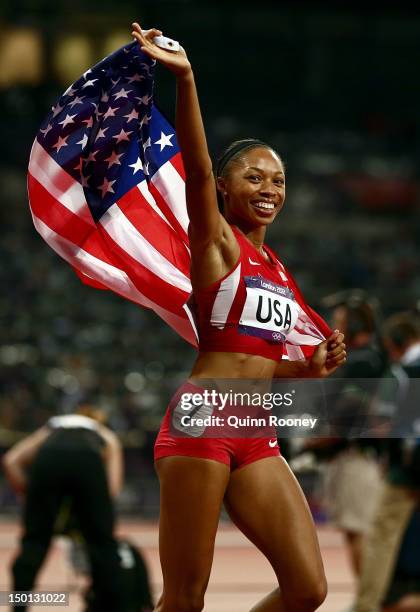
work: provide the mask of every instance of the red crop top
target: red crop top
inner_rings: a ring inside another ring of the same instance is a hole
[[[278,361],[283,357],[285,337],[295,328],[301,310],[285,269],[271,249],[264,245],[264,249],[270,258],[270,262],[253,246],[239,229],[232,226],[240,248],[240,256],[236,266],[225,276],[208,287],[194,291],[194,302],[198,324],[199,346],[201,351],[239,352],[258,355]]]

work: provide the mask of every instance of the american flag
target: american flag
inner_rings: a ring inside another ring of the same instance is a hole
[[[191,292],[189,275],[190,257],[187,234],[188,220],[185,201],[185,179],[182,161],[174,129],[153,104],[153,85],[154,61],[141,52],[137,43],[133,42],[105,58],[69,87],[54,106],[39,130],[31,151],[28,178],[28,188],[31,211],[36,229],[50,246],[73,267],[83,282],[98,288],[109,289],[155,312],[186,340],[195,345],[197,340],[194,323],[186,303]]]
[[[133,42],[123,47],[88,70],[64,92],[43,123],[34,142],[29,160],[28,187],[31,212],[36,229],[48,244],[72,266],[83,282],[97,288],[108,289],[146,308],[152,309],[182,337],[195,346],[199,343],[193,315],[187,303],[191,293],[189,244],[187,235],[188,221],[185,199],[185,178],[182,160],[173,126],[166,120],[153,103],[153,79],[155,62],[141,52],[137,43]],[[304,302],[298,290],[294,287],[301,309],[298,324],[286,343],[289,357],[295,359],[310,353],[329,331],[327,326]]]

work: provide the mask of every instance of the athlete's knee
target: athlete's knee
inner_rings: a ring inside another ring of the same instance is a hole
[[[327,595],[327,583],[324,576],[310,584],[302,585],[302,587],[299,591],[293,592],[284,591],[284,598],[287,605],[287,609],[292,609],[301,612],[313,612],[321,606]]]
[[[189,584],[191,585],[186,586],[174,593],[164,593],[163,597],[157,609],[158,612],[201,612],[204,607],[204,599],[205,589],[199,585]]]

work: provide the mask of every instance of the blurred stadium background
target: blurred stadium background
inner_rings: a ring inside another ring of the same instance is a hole
[[[101,1],[0,0],[0,121],[3,144],[0,155],[1,294],[0,301],[0,453],[23,435],[41,425],[52,414],[72,411],[81,401],[97,404],[107,412],[110,424],[124,440],[128,479],[120,502],[120,513],[150,519],[158,514],[158,490],[152,463],[152,448],[158,426],[174,384],[183,379],[194,358],[194,352],[151,312],[143,310],[114,295],[83,286],[68,266],[40,238],[33,227],[27,202],[25,178],[30,147],[42,120],[55,100],[74,79],[105,55],[130,40],[130,21],[138,18],[145,27],[156,26],[186,46],[195,69],[211,153],[215,155],[232,139],[249,136],[265,139],[278,149],[286,162],[288,177],[287,205],[269,235],[269,241],[295,275],[309,303],[316,308],[324,295],[343,288],[361,287],[379,299],[384,315],[415,306],[420,295],[420,131],[420,83],[417,72],[420,32],[420,15],[394,3],[391,8],[327,8],[318,2],[214,2],[181,0]],[[171,76],[159,69],[155,96],[160,107],[173,117],[174,85]],[[0,505],[2,514],[16,515],[17,501],[0,476]]]

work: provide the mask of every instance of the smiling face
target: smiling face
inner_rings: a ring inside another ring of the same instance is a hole
[[[218,177],[218,187],[224,198],[224,215],[227,221],[240,227],[252,228],[271,224],[281,209],[285,199],[285,175],[283,163],[276,153],[268,148],[259,146],[244,151],[236,158],[232,159],[227,165],[222,177]]]

